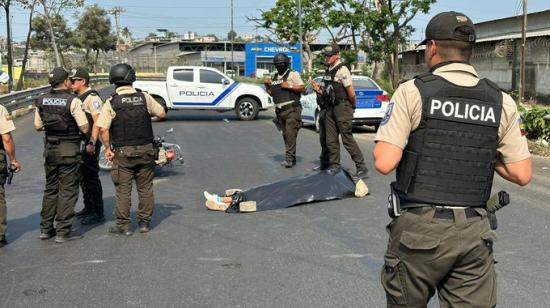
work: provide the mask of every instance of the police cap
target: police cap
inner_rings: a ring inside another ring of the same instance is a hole
[[[273,64],[285,64],[290,63],[290,59],[289,58],[286,54],[280,53],[279,53],[275,55],[273,59]]]
[[[69,77],[69,79],[79,79],[88,80],[90,79],[89,70],[83,67],[78,67],[80,68],[73,69],[70,74]]]
[[[56,67],[49,73],[48,78],[50,85],[53,86],[63,82],[68,79],[69,74],[64,68],[60,67]]]
[[[136,81],[136,74],[134,69],[129,65],[125,63],[120,63],[111,67],[109,75],[109,80],[111,84],[120,85],[130,85]]]
[[[339,53],[340,51],[340,49],[338,45],[333,43],[333,44],[327,46],[323,48],[322,52],[324,56],[331,56]]]
[[[416,46],[424,45],[431,40],[453,40],[474,43],[476,40],[475,26],[469,17],[461,13],[453,11],[443,12],[438,14],[431,19],[428,24],[425,31],[425,39],[419,44]]]

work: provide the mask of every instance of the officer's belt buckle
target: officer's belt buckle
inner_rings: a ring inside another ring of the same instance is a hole
[[[295,102],[293,101],[288,101],[290,102],[280,103],[282,104],[277,104],[275,105],[277,109],[281,109],[286,106],[291,104]]]

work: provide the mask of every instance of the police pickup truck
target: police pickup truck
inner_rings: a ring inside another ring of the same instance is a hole
[[[260,86],[242,83],[235,81],[214,68],[194,66],[172,66],[167,69],[166,81],[136,81],[133,86],[146,92],[152,96],[168,110],[205,110],[228,111],[234,110],[239,120],[252,120],[256,119],[260,110],[265,110],[274,106],[270,96]]]

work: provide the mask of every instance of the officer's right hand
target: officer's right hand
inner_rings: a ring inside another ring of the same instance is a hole
[[[110,149],[106,149],[105,152],[105,158],[110,161],[112,161],[114,158],[114,152]]]
[[[22,167],[21,168],[21,164],[18,161],[14,160],[10,162],[11,166],[14,168],[16,173],[20,172]]]

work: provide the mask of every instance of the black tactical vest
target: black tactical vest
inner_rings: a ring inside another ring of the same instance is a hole
[[[94,90],[90,90],[77,97],[84,103],[88,96],[92,94],[99,96],[99,94],[98,92]],[[91,129],[94,123],[93,118],[91,113],[87,112],[85,112],[86,117],[88,121],[90,129],[90,135],[91,133]]]
[[[453,84],[441,77],[428,73],[416,77],[415,84],[422,96],[422,115],[419,127],[410,134],[408,142],[397,170],[397,182],[393,184],[404,206],[408,203],[422,203],[453,206],[483,207],[490,196],[497,154],[498,132],[501,117],[503,96],[498,86],[484,78],[474,87],[464,87]]]
[[[281,87],[281,84],[287,80],[291,70],[287,70],[287,71],[282,77],[282,78],[277,80],[279,74],[275,74],[274,78],[271,83],[271,93],[275,104],[279,104],[291,101],[295,101],[295,105],[299,104],[300,98],[300,94],[294,92]]]
[[[150,115],[147,109],[146,99],[144,94],[140,92],[129,94],[114,94],[111,98],[111,105],[116,114],[110,127],[110,134],[112,138],[112,144],[117,147],[126,146],[144,145],[152,143],[154,139]]]
[[[335,76],[338,71],[345,64],[341,63],[335,67],[331,70],[328,69],[326,70],[322,80],[322,86],[325,90],[331,101],[328,103],[336,104],[343,100],[347,100],[348,99],[346,90],[342,83],[335,81]]]
[[[76,121],[70,111],[72,100],[77,97],[69,91],[71,90],[52,90],[50,93],[43,95],[37,99],[36,105],[45,128],[45,133],[47,137],[55,137],[64,140],[77,140],[81,139],[79,129]]]

